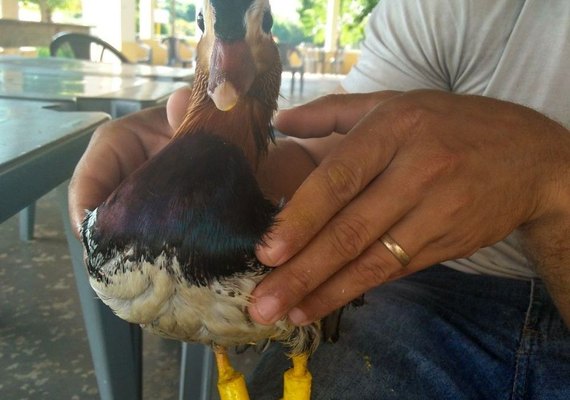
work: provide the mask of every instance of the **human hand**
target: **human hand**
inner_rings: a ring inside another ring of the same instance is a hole
[[[85,210],[92,210],[104,201],[119,184],[122,180],[155,154],[166,145],[174,133],[174,129],[180,125],[186,109],[190,92],[189,87],[177,91],[170,98],[166,107],[148,109],[117,120],[111,121],[98,128],[94,134],[86,151],[76,167],[69,186],[69,209],[71,222],[77,236],[79,236],[79,227],[85,215]]]
[[[568,132],[561,126],[538,113],[522,106],[487,98],[430,91],[416,91],[408,93],[381,93],[328,96],[292,110],[281,112],[275,123],[277,128],[289,135],[303,138],[328,136],[332,131],[346,134],[342,144],[329,153],[303,184],[278,216],[279,222],[257,253],[259,260],[268,265],[279,266],[259,284],[253,293],[254,304],[249,308],[252,318],[261,323],[272,323],[286,314],[293,323],[303,325],[322,317],[379,284],[414,272],[439,262],[468,256],[482,247],[496,243],[524,223],[536,220],[564,208],[558,185],[569,156],[557,144],[568,141]],[[403,266],[378,239],[388,231],[412,259],[408,266]]]

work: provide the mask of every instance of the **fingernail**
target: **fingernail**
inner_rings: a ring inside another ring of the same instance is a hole
[[[273,241],[269,241],[265,244],[257,245],[256,253],[261,262],[267,265],[272,266],[277,266],[281,264],[285,261],[284,258],[286,243],[279,240],[275,240]]]
[[[303,326],[307,325],[311,322],[305,312],[303,311],[299,308],[295,307],[296,308],[291,309],[288,315],[289,320],[295,325],[298,326]]]
[[[280,317],[278,314],[280,308],[280,304],[277,298],[270,296],[266,296],[257,299],[254,304],[255,309],[259,315],[265,322],[269,323],[273,323],[277,321]]]

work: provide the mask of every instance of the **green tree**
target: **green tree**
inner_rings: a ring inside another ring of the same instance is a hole
[[[170,20],[168,24],[160,24],[160,34],[164,36],[169,36],[174,34],[176,36],[195,36],[196,5],[196,0],[157,0],[156,5],[157,9],[167,10],[170,14]],[[175,24],[174,32],[172,32],[172,25]]]
[[[273,26],[272,31],[273,35],[278,38],[279,42],[288,44],[297,45],[301,43],[310,40],[304,33],[303,28],[299,23],[292,22],[287,20],[276,18]]]
[[[23,0],[24,5],[33,4],[37,4],[39,7],[41,15],[41,22],[52,22],[53,13],[56,9],[77,12],[81,9],[81,4],[80,0]]]
[[[363,39],[364,33],[364,28],[368,15],[380,0],[341,0],[340,24],[341,30],[339,40],[341,46],[352,45],[358,44]],[[320,45],[324,44],[327,13],[327,6],[328,0],[301,0],[301,4],[298,10],[305,35],[309,37],[313,38],[313,43]]]
[[[326,0],[301,0],[300,8],[297,10],[299,14],[301,23],[306,36],[312,38],[312,42],[315,44],[322,45],[325,39],[325,28],[327,13],[327,5]]]
[[[177,18],[180,18],[185,20],[185,21],[194,23],[196,19],[196,8],[195,4],[191,3],[177,2],[176,6],[176,10]]]
[[[187,1],[176,1],[176,29],[177,35],[181,34],[187,36],[194,36],[196,28],[196,5],[193,3]]]

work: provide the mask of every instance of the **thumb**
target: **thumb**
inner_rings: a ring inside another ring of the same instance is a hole
[[[189,102],[191,91],[190,87],[184,87],[176,91],[169,97],[166,108],[168,121],[173,131],[176,131],[181,124],[184,119]]]
[[[289,109],[280,111],[275,117],[274,126],[282,133],[286,135],[301,138],[314,138],[327,136],[334,132],[346,134],[370,111],[379,104],[401,94],[395,91],[384,91],[380,92],[351,94],[333,94],[324,96],[303,105]]]

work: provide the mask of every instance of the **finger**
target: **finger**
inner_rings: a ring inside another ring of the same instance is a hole
[[[190,99],[191,90],[190,86],[176,90],[169,98],[167,104],[167,115],[169,123],[173,130],[176,130],[181,124],[184,119],[188,106]]]
[[[406,238],[399,238],[401,229],[394,229],[395,233],[389,233],[403,248],[407,248],[406,253],[415,260],[406,266],[401,264],[400,260],[379,240],[375,242],[359,257],[347,265],[314,291],[295,307],[289,311],[288,316],[292,323],[299,326],[305,326],[324,317],[333,311],[347,304],[354,299],[371,289],[387,282],[404,277],[436,263],[436,259],[431,258],[431,263],[426,263],[426,256],[421,257],[422,262],[418,262],[418,257],[422,254],[424,241],[406,243]]]
[[[373,108],[382,102],[400,94],[400,92],[386,91],[363,94],[333,94],[321,97],[306,104],[290,109],[280,111],[275,117],[274,124],[277,129],[287,135],[302,138],[328,137],[332,132],[346,133]]]
[[[96,131],[86,151],[76,167],[69,186],[69,204],[72,226],[77,229],[85,216],[86,210],[92,210],[102,203],[122,179],[123,171],[128,167],[120,162],[120,156],[117,152],[118,145],[113,143],[108,132],[113,130],[113,123],[103,126]],[[135,148],[130,152],[131,156],[143,152]]]
[[[304,326],[321,319],[332,312],[342,307],[369,290],[381,284],[392,280],[392,276],[402,277],[416,272],[410,268],[404,268],[385,247],[380,241],[376,241],[359,257],[341,270],[308,296],[299,304],[289,311],[288,317],[291,322],[298,326]]]
[[[463,231],[446,223],[448,213],[445,203],[437,199],[424,202],[414,208],[387,231],[394,240],[412,260],[406,266],[379,240],[374,241],[360,256],[346,265],[288,312],[289,318],[296,325],[306,325],[325,316],[369,290],[379,285],[408,275],[435,264],[451,259],[465,257],[477,250],[467,233],[456,235],[451,240],[449,231]]]
[[[320,319],[369,290],[386,282],[409,275],[431,264],[418,263],[418,259],[437,232],[422,230],[418,233],[417,220],[407,218],[390,228],[389,234],[411,259],[410,263],[404,266],[398,258],[379,240],[374,241],[360,256],[347,264],[334,275],[306,297],[288,313],[289,319],[296,325],[303,326]],[[426,261],[425,257],[421,257],[422,262]]]
[[[340,210],[368,185],[374,177],[381,173],[394,157],[399,145],[394,134],[388,132],[391,128],[389,121],[392,117],[386,115],[387,122],[377,118],[364,118],[357,124],[343,142],[342,148],[336,148],[313,172],[304,182],[277,217],[277,223],[264,240],[264,244],[257,249],[256,255],[263,264],[274,266],[283,264],[307,244],[310,239]],[[328,199],[324,203],[314,199]],[[283,225],[278,221],[286,221]]]
[[[149,158],[158,152],[170,139],[172,132],[168,124],[164,108],[155,108],[142,111],[131,116],[109,122],[98,128],[91,139],[88,147],[76,167],[69,186],[69,211],[72,224],[76,234],[79,235],[79,226],[85,215],[85,210],[92,210],[102,203],[124,178],[135,170]]]
[[[356,198],[332,219],[300,253],[264,279],[253,292],[256,299],[256,310],[251,311],[257,321],[274,321],[281,317],[339,270],[357,258],[383,234],[413,211],[417,204],[421,202],[425,187],[410,182],[409,170],[396,158],[388,169],[378,177]],[[415,245],[423,246],[424,241],[413,241]],[[393,262],[398,262],[393,257],[387,257]],[[423,231],[430,234],[430,228]],[[433,233],[426,237],[432,238]]]

